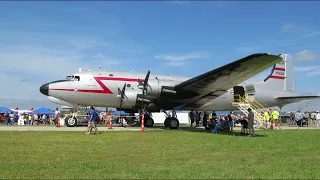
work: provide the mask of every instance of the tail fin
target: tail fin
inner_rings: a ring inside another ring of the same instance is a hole
[[[294,66],[293,59],[287,54],[281,54],[280,57],[282,57],[283,61],[278,63],[274,65],[269,76],[264,80],[264,83],[267,84],[268,88],[278,90],[290,91],[294,92],[295,91],[294,72]]]

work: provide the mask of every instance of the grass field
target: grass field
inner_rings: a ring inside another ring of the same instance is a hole
[[[227,135],[217,135],[201,132],[181,131],[177,130],[173,131],[128,132],[103,132],[99,135],[86,135],[82,132],[0,132],[1,141],[0,156],[0,179],[12,179],[33,178],[40,179],[54,178],[58,179],[83,178],[119,178],[134,179],[138,178],[149,179],[167,179],[171,178],[180,179],[219,178],[236,179],[253,178],[302,179],[300,178],[313,179],[320,178],[320,130],[308,130],[256,131],[257,137],[247,137]]]

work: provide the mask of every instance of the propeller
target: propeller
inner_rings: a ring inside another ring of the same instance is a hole
[[[126,83],[125,83],[121,91],[119,87],[118,88],[118,92],[121,99],[120,100],[120,110],[121,112],[123,102],[125,95],[125,91]]]
[[[147,87],[150,74],[150,70],[148,70],[148,71],[143,83],[142,83],[140,79],[138,78],[139,87],[141,88],[143,92],[142,93],[142,99],[144,99],[144,97],[147,92]],[[142,100],[142,107],[144,110],[144,104]]]

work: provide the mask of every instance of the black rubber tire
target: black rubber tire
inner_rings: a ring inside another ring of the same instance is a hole
[[[145,125],[145,127],[153,127],[154,124],[154,120],[151,118],[147,118],[149,119],[146,119],[144,123]]]
[[[169,122],[168,123],[170,129],[178,129],[179,127],[179,120],[176,118],[170,118]]]
[[[164,127],[166,128],[170,127],[169,126],[170,117],[168,118],[166,118],[164,122]]]
[[[71,117],[66,117],[65,121],[65,125],[68,127],[76,127],[77,125],[77,118],[75,117],[73,117],[74,121],[74,123],[70,123],[69,119],[73,118]]]

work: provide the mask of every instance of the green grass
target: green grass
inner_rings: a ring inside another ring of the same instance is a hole
[[[55,179],[86,178],[120,178],[133,179],[137,178],[150,179],[167,179],[171,178],[180,179],[218,178],[237,179],[259,178],[296,179],[306,178],[311,179],[320,178],[320,130],[257,131],[258,137],[248,137],[224,135],[216,135],[203,132],[177,131],[169,131],[127,132],[103,132],[99,135],[84,135],[84,132],[0,132],[1,143],[0,154],[0,178],[5,179],[40,178],[44,179],[51,178]]]

